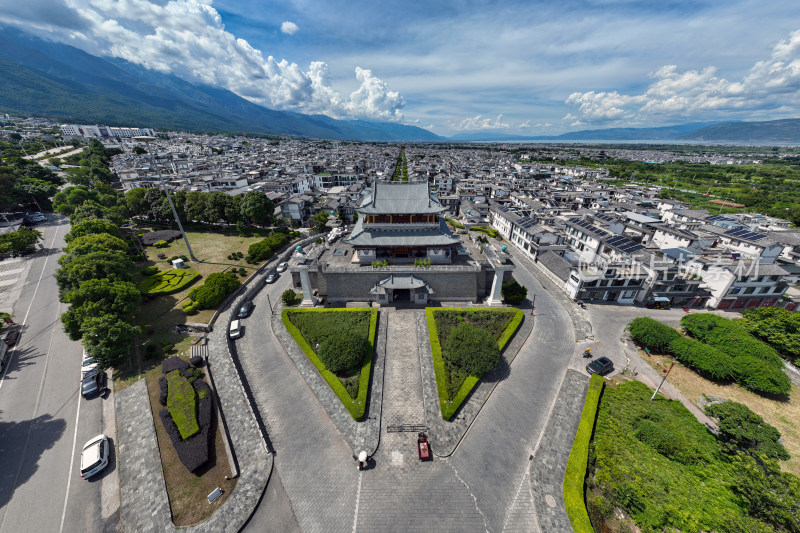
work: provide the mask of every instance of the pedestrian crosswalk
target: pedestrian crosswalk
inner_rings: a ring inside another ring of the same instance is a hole
[[[0,311],[11,312],[11,307],[18,298],[24,284],[31,262],[25,258],[6,258],[0,262]]]

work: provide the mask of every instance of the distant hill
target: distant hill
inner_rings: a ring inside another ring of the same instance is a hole
[[[508,134],[494,131],[474,132],[467,132],[454,135],[449,139],[463,141],[509,142],[518,141],[564,141],[568,140],[607,141],[663,140],[676,140],[687,134],[716,123],[704,122],[660,127],[644,128],[617,128],[575,131],[553,136],[527,136]]]
[[[780,120],[753,122],[734,122],[717,124],[709,126],[687,133],[680,137],[681,140],[745,142],[764,143],[800,143],[800,119],[784,119]]]
[[[45,41],[13,28],[1,28],[0,41],[0,111],[19,115],[41,115],[75,123],[91,123],[211,132],[266,134],[286,134],[307,137],[368,141],[436,141],[442,138],[424,129],[400,124],[353,120],[336,120],[326,116],[272,110],[248,101],[227,90],[189,83],[175,76],[163,74],[120,59],[107,59],[93,56],[71,46]]]

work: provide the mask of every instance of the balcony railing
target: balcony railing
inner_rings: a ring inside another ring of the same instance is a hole
[[[413,264],[403,265],[391,265],[383,267],[375,267],[365,264],[366,265],[336,266],[322,265],[322,272],[327,273],[341,273],[374,272],[405,273],[444,272],[478,272],[482,270],[482,266],[474,264],[466,265],[441,265],[433,264],[429,266],[414,266]]]

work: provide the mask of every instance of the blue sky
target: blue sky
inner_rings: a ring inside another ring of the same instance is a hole
[[[0,7],[0,20],[102,55],[121,57],[186,79],[224,87],[267,107],[344,117],[397,121],[425,127],[441,135],[485,129],[533,135],[552,134],[579,129],[625,126],[652,126],[711,120],[753,120],[796,117],[800,106],[800,19],[796,3],[783,0],[671,1],[604,0],[435,2],[431,1],[296,0],[281,2],[252,0],[30,0]]]

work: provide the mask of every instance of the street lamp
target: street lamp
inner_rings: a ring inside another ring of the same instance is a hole
[[[168,189],[162,188],[166,195],[170,207],[176,222],[183,237],[191,260],[195,262],[200,262],[193,254],[191,247],[171,198]],[[158,165],[155,162],[152,154],[152,150],[148,150],[151,163],[156,169],[159,180],[159,185],[161,185],[163,181]],[[134,140],[142,141],[146,143],[151,143],[156,137],[144,136],[139,137],[134,137]]]

